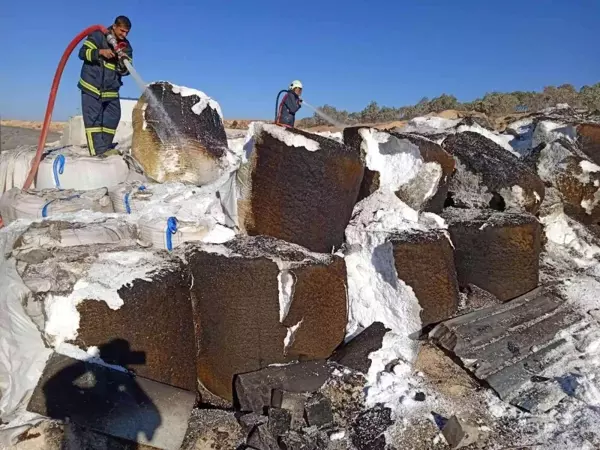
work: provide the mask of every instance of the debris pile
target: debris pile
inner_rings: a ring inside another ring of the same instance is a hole
[[[0,200],[5,227],[0,232],[0,281],[7,289],[0,307],[0,419],[0,445],[24,450],[27,443],[89,446],[133,442],[154,448],[191,450],[201,448],[373,450],[479,447],[497,449],[513,445],[555,447],[566,440],[581,449],[600,446],[600,361],[600,271],[598,123],[590,114],[561,107],[507,121],[501,134],[480,118],[416,118],[400,129],[382,131],[367,127],[351,127],[340,136],[320,135],[256,122],[245,136],[225,130],[218,105],[201,92],[160,81],[149,88],[169,119],[148,96],[134,108],[132,145],[120,144],[123,155],[90,161],[76,148],[50,150],[36,189],[24,192],[14,185],[19,172],[2,165],[8,188]],[[116,178],[95,178],[86,185],[74,168],[115,160],[125,170]],[[12,161],[26,161],[21,148]]]

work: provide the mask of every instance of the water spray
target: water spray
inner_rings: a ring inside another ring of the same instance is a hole
[[[307,106],[313,110],[314,112],[325,120],[333,125],[338,128],[342,128],[342,129],[346,127],[346,125],[341,122],[338,121],[330,116],[326,114],[318,108],[313,106],[305,100],[303,100],[303,104]]]
[[[315,107],[306,101],[307,100],[302,99],[302,104],[307,106],[311,109],[318,115],[331,124],[338,128],[344,128],[347,126],[341,122],[340,122],[328,115],[321,111],[319,108]],[[280,91],[277,95],[275,109],[275,116],[274,120],[277,124],[279,116],[279,102],[281,94],[285,93],[289,90],[285,89]]]

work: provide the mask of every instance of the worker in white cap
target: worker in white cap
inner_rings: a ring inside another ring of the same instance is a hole
[[[301,96],[303,88],[302,83],[298,80],[294,80],[290,85],[279,106],[276,123],[284,126],[293,128],[295,123],[295,115],[301,107],[302,101]]]

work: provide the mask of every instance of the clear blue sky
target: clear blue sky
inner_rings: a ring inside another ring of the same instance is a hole
[[[381,105],[398,106],[417,102],[420,98],[449,93],[466,102],[493,90],[540,90],[544,85],[570,83],[578,87],[600,81],[599,32],[600,2],[596,0],[506,0],[499,2],[484,0],[345,1],[203,0],[104,0],[99,2],[30,0],[8,0],[2,3],[0,18],[1,57],[0,74],[0,113],[3,118],[42,119],[49,89],[59,58],[70,40],[85,27],[98,22],[109,26],[116,15],[125,14],[134,22],[130,36],[135,64],[145,81],[165,80],[202,90],[220,102],[226,118],[271,118],[277,92],[294,79],[303,80],[306,100],[316,105],[329,104],[349,110],[360,110],[373,99]],[[76,85],[81,63],[74,52],[64,73],[53,119],[62,120],[78,111],[80,99]],[[138,88],[129,76],[121,92],[125,96],[139,96]]]

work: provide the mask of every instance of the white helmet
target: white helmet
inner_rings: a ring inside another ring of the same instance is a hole
[[[303,87],[302,82],[298,80],[294,80],[290,85],[289,89],[292,90],[296,88],[298,88],[302,89]]]

